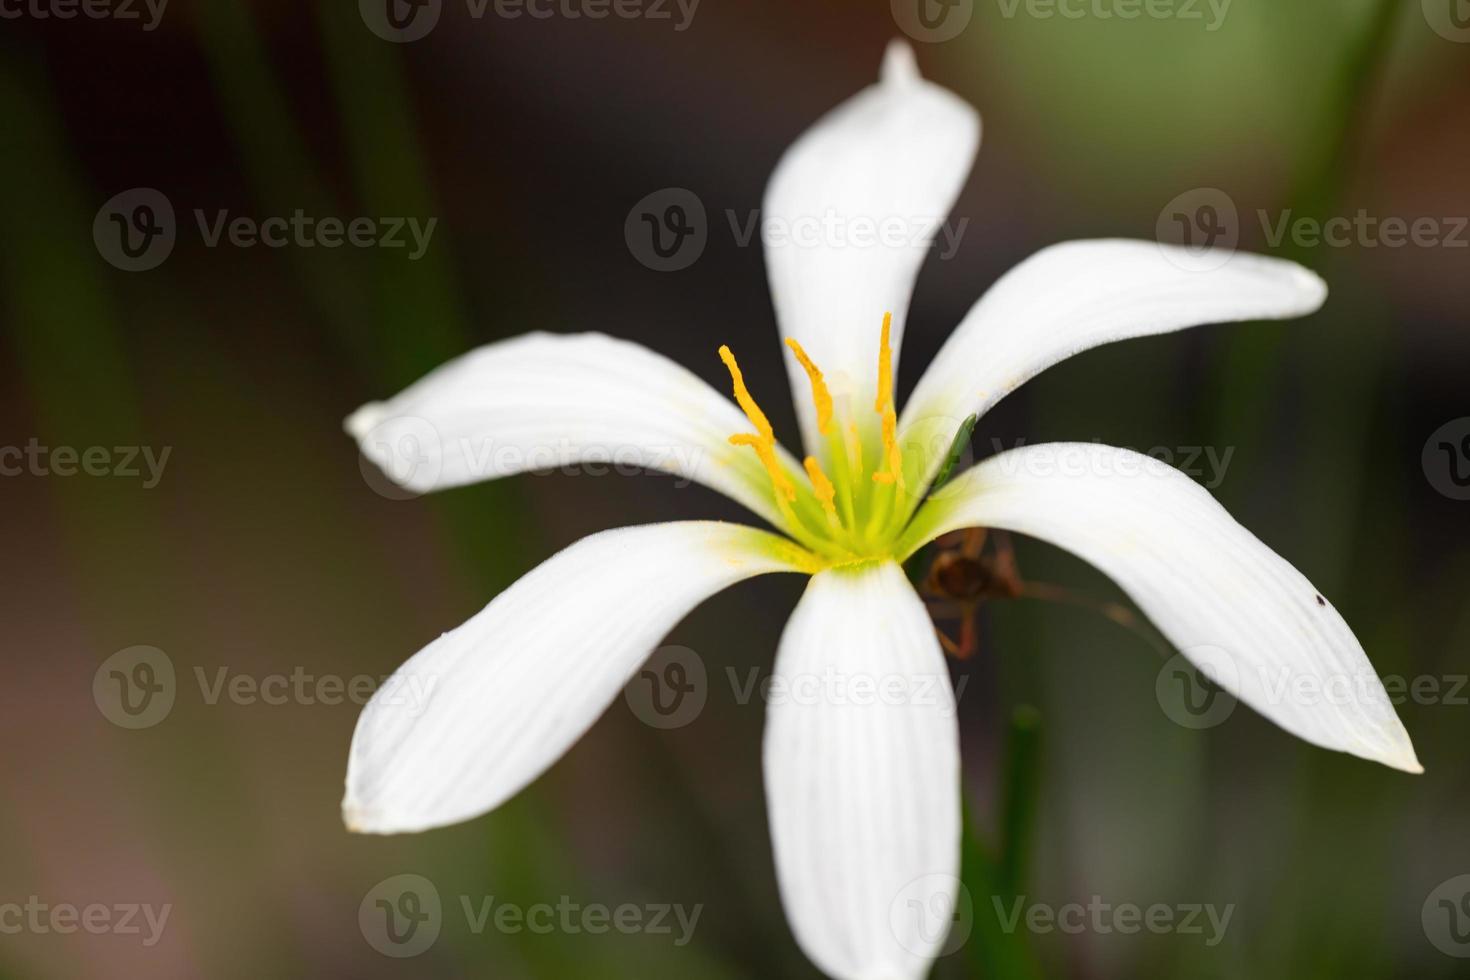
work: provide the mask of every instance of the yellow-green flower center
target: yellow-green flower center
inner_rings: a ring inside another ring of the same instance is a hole
[[[871,408],[853,405],[851,397],[834,398],[824,375],[795,338],[785,342],[809,378],[821,448],[803,460],[804,473],[791,472],[779,453],[771,424],[748,390],[730,347],[722,346],[718,353],[731,374],[735,398],[756,431],[730,435],[730,443],[749,448],[757,455],[769,479],[773,499],[784,520],[785,530],[825,566],[896,556],[896,542],[920,500],[905,477],[905,456],[899,441],[893,394],[891,314],[884,314],[878,352],[877,397]]]

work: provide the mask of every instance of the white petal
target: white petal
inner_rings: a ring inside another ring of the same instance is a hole
[[[1113,578],[1174,645],[1223,687],[1282,728],[1311,743],[1412,772],[1422,772],[1408,736],[1365,652],[1342,617],[1300,572],[1242,527],[1202,488],[1174,468],[1132,451],[1091,444],[1054,444],[1024,448],[1000,454],[959,477],[921,508],[905,538],[905,551],[950,530],[972,526],[1005,529],[1036,537],[1079,555]]]
[[[794,570],[800,555],[788,542],[771,534],[733,524],[690,521],[620,529],[597,534],[567,548],[523,577],[462,626],[440,637],[404,664],[372,699],[360,717],[352,743],[342,813],[351,830],[379,833],[413,832],[462,821],[489,811],[524,787],[560,757],[601,715],[657,643],[700,601],[731,584],[762,573]]]
[[[925,243],[945,219],[970,168],[979,143],[980,122],[974,110],[953,94],[918,77],[910,49],[895,41],[886,55],[881,82],[855,95],[822,118],[787,150],[773,174],[763,200],[768,276],[781,334],[797,339],[827,375],[835,393],[849,392],[858,406],[873,400],[882,320],[891,311],[895,363],[914,281],[928,248]],[[788,366],[806,446],[816,446],[815,414],[805,373],[789,358]]]
[[[950,678],[929,615],[897,563],[889,562],[822,571],[814,577],[782,636],[771,689],[764,754],[768,807],[780,892],[789,922],[802,949],[819,968],[837,980],[893,980],[924,977],[942,944],[959,885],[960,785],[958,733]]]
[[[962,421],[971,414],[981,414],[1027,380],[1061,360],[1101,344],[1213,323],[1298,317],[1317,310],[1326,298],[1326,286],[1315,274],[1291,262],[1247,254],[1211,253],[1145,241],[1102,240],[1062,243],[1039,252],[1003,276],[970,311],[922,377],[902,415],[900,426],[906,445],[932,446],[930,476]]]
[[[523,472],[585,463],[613,470],[656,469],[718,489],[779,526],[767,479],[752,451],[728,444],[728,436],[752,428],[737,407],[688,370],[638,344],[597,334],[560,335],[533,333],[477,349],[443,365],[390,400],[363,406],[346,421],[346,429],[358,440],[362,452],[399,484],[422,493]],[[799,473],[801,467],[777,447],[787,465]]]

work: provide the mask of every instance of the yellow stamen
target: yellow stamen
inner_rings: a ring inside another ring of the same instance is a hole
[[[882,324],[880,344],[878,390],[875,407],[882,420],[882,438],[887,470],[875,472],[872,477],[875,482],[886,484],[896,483],[901,490],[904,486],[902,467],[902,454],[896,439],[896,415],[892,400],[893,379],[891,337],[891,313],[885,313]]]
[[[774,441],[765,439],[758,435],[747,433],[738,433],[729,437],[729,443],[739,446],[747,446],[754,449],[761,463],[767,472],[778,494],[778,502],[796,500],[796,489],[779,464],[774,448]]]
[[[828,431],[833,412],[833,402],[824,380],[822,372],[812,361],[795,338],[786,338],[785,342],[791,350],[808,376],[811,384],[813,401],[816,407],[818,432],[825,436]]]
[[[829,519],[835,522],[838,518],[835,503],[835,489],[823,471],[816,457],[807,456],[804,461],[804,467],[807,473],[817,498],[828,515]]]
[[[875,407],[875,411],[882,414],[886,406],[890,404],[893,385],[892,370],[892,351],[890,343],[892,313],[885,313],[882,323],[880,344],[878,389]]]
[[[897,442],[896,433],[896,415],[891,403],[883,408],[882,427],[882,437],[887,465],[887,470],[873,473],[873,481],[886,484],[896,483],[901,490],[905,487],[902,466],[902,454]]]
[[[740,433],[728,437],[731,444],[753,448],[766,471],[777,493],[777,501],[786,511],[785,503],[796,500],[796,490],[781,466],[776,456],[774,431],[769,421],[747,389],[740,369],[729,347],[723,344],[719,349],[719,354],[732,377],[734,396],[750,421],[758,430],[756,434]]]
[[[857,426],[854,422],[847,425],[847,432],[846,447],[854,473],[861,474],[864,469],[863,461],[862,440]]]
[[[761,438],[768,444],[774,443],[774,431],[767,418],[747,389],[740,369],[728,345],[722,345],[719,349],[719,355],[727,368],[732,378],[735,398],[741,408],[760,434]]]

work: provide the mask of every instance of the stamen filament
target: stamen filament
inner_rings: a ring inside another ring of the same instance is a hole
[[[768,441],[755,434],[745,433],[737,433],[729,437],[729,442],[734,445],[751,447],[756,453],[758,458],[765,469],[777,493],[778,502],[783,499],[788,503],[796,501],[796,489],[780,465],[775,453],[773,440]]]
[[[804,459],[804,466],[812,485],[815,494],[829,518],[829,522],[835,525],[841,525],[835,505],[835,490],[832,484],[823,471],[818,460],[814,457],[809,456]]]

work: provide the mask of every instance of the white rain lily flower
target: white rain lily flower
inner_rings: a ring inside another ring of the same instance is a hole
[[[959,743],[952,693],[918,695],[948,670],[934,626],[900,564],[937,535],[970,526],[1016,531],[1072,551],[1113,577],[1175,647],[1226,658],[1210,675],[1278,726],[1314,744],[1418,773],[1413,747],[1361,646],[1340,615],[1299,572],[1232,519],[1207,492],[1179,472],[1130,451],[1089,444],[1033,446],[1002,453],[926,495],[965,422],[1053,363],[1103,343],[1214,323],[1304,316],[1320,308],[1327,290],[1318,277],[1290,262],[1244,255],[1200,257],[1151,242],[1082,240],[1045,249],[1002,278],[968,313],[897,416],[892,381],[912,287],[927,247],[913,236],[878,235],[871,243],[768,241],[769,278],[800,416],[804,463],[783,450],[724,346],[738,408],[687,370],[638,345],[596,334],[527,336],[483,347],[441,367],[388,402],[365,405],[346,422],[366,455],[409,488],[426,491],[581,461],[640,463],[726,492],[782,533],[716,522],[674,522],[602,532],[569,547],[515,583],[465,624],[431,643],[400,668],[400,679],[433,680],[427,703],[406,705],[389,684],[363,711],[352,742],[343,808],[350,829],[372,833],[417,832],[486,814],[537,778],[598,719],[661,639],[697,604],[734,582],[776,571],[810,576],[776,651],[775,679],[798,691],[802,678],[853,678],[849,693],[772,699],[764,745],[765,784],[780,895],[797,940],[814,963],[835,979],[921,978],[945,939],[908,918],[901,901],[955,901],[961,832]],[[879,81],[818,121],[781,159],[765,195],[764,219],[942,219],[953,204],[979,144],[978,114],[953,94],[921,79],[906,46],[891,46]],[[1281,674],[1323,686],[1351,677],[1371,696],[1316,698],[1281,693]],[[414,445],[419,465],[400,471],[396,451]],[[879,693],[860,698],[856,681],[866,678]]]

